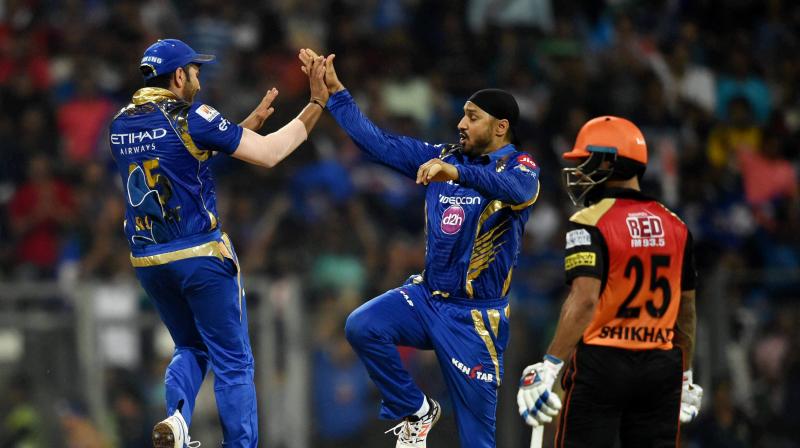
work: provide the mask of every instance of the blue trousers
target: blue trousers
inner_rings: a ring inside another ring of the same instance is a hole
[[[143,287],[154,302],[160,316],[170,333],[175,344],[175,351],[165,374],[167,414],[171,415],[178,407],[189,425],[197,394],[209,369],[213,369],[215,376],[214,389],[225,447],[254,448],[258,446],[258,423],[254,375],[254,361],[249,341],[246,306],[237,263],[234,259],[205,256],[185,259],[156,266],[135,268],[137,275]]]
[[[509,337],[507,300],[468,300],[446,299],[434,296],[424,284],[409,283],[401,287],[387,292],[364,304],[351,313],[346,322],[346,337],[366,367],[383,398],[380,416],[386,419],[400,419],[415,413],[423,403],[424,395],[402,364],[396,346],[400,345],[435,351],[452,400],[461,443],[461,447],[495,448],[497,390],[503,375],[503,353]]]

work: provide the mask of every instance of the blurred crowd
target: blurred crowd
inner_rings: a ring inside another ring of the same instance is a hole
[[[158,38],[181,37],[200,52],[217,54],[219,62],[203,68],[199,100],[211,104],[231,120],[243,119],[272,85],[281,91],[264,132],[275,130],[296,115],[308,99],[307,81],[296,59],[300,47],[336,54],[337,72],[369,117],[386,129],[435,143],[456,141],[462,105],[474,90],[492,86],[511,90],[521,106],[520,145],[542,166],[542,192],[529,221],[511,292],[515,328],[510,347],[517,361],[505,369],[512,378],[543,353],[563,297],[563,228],[573,208],[561,186],[561,154],[569,149],[580,126],[591,117],[607,113],[630,118],[644,131],[651,157],[643,188],[685,218],[694,235],[699,273],[700,325],[719,325],[714,309],[725,308],[725,347],[698,348],[698,358],[723,351],[726,363],[704,373],[707,399],[699,421],[681,431],[686,447],[799,447],[800,443],[800,194],[800,4],[787,0],[748,1],[404,0],[263,1],[157,0],[6,0],[0,10],[0,281],[129,280],[133,275],[122,230],[124,209],[121,184],[110,159],[107,128],[112,116],[143,83],[137,65],[145,48]],[[350,309],[422,270],[424,255],[422,188],[367,159],[327,116],[302,147],[274,170],[260,169],[220,156],[214,166],[223,229],[231,235],[246,275],[302,278],[303,300],[309,316],[314,367],[330,373],[313,377],[315,446],[356,446],[373,428],[377,399],[363,369],[343,339],[343,323]],[[162,405],[156,389],[162,367],[149,364],[110,376],[116,382],[110,403],[117,434],[87,436],[102,443],[64,445],[141,447]],[[33,385],[22,375],[3,375],[0,387],[0,447],[36,447],[37,410],[29,405]],[[64,433],[94,433],[78,403],[59,411]],[[412,368],[429,369],[432,360],[414,351],[403,352]],[[433,378],[426,387],[443,389]]]

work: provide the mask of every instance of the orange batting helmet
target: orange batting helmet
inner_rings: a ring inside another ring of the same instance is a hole
[[[576,206],[591,189],[615,175],[620,178],[629,178],[635,175],[642,176],[648,157],[644,136],[637,126],[627,119],[613,116],[601,116],[590,120],[584,124],[578,134],[573,149],[563,155],[564,159],[583,161],[578,167],[563,169],[568,194]],[[611,162],[603,167],[603,161]]]

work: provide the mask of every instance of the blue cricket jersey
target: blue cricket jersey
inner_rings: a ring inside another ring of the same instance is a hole
[[[530,155],[519,151],[511,143],[485,156],[471,158],[463,154],[459,145],[433,145],[408,137],[392,135],[380,129],[361,113],[349,92],[345,90],[331,96],[327,105],[334,118],[360,148],[373,159],[414,179],[420,165],[436,157],[456,166],[460,180],[453,182],[436,182],[429,184],[426,194],[426,253],[424,281],[432,291],[445,297],[493,300],[506,296],[522,242],[522,237],[531,206],[537,199],[539,191],[539,169]]]
[[[120,175],[126,200],[126,213],[124,229],[133,256],[160,254],[194,247],[220,237],[214,182],[208,161],[215,151],[232,154],[238,146],[243,132],[241,127],[229,121],[213,108],[204,104],[190,104],[179,99],[169,90],[158,88],[142,88],[133,95],[132,102],[117,113],[110,126],[110,141],[111,151]]]

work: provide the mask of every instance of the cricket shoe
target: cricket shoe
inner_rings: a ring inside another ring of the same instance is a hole
[[[438,402],[430,398],[427,398],[430,406],[428,413],[422,417],[408,417],[394,427],[386,431],[386,433],[392,433],[398,437],[396,445],[396,448],[426,448],[426,439],[431,429],[437,422],[441,415],[441,408]]]
[[[152,434],[152,438],[153,448],[197,448],[201,446],[200,441],[191,441],[188,431],[188,426],[185,421],[179,410],[176,410],[174,414],[155,425]]]

